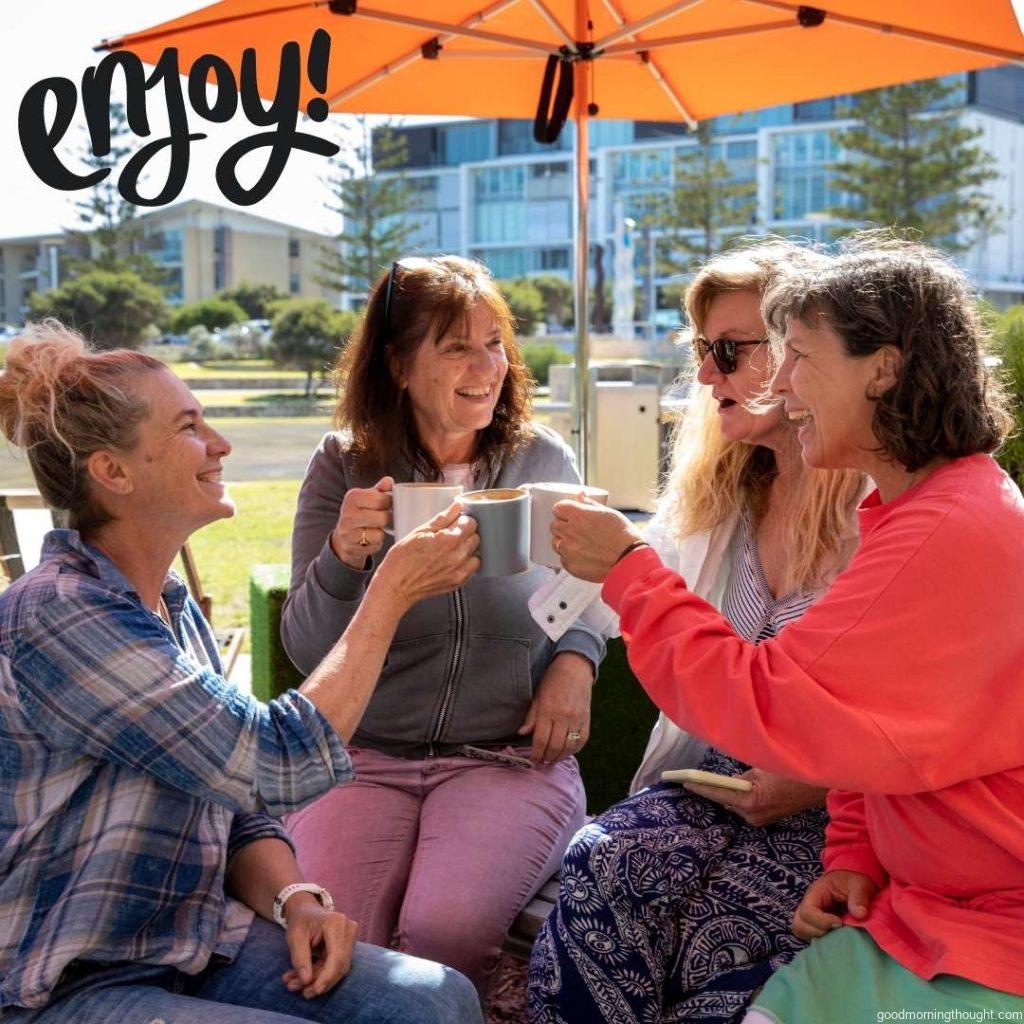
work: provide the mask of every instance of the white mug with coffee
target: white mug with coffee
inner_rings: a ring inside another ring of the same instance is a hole
[[[609,499],[609,491],[598,487],[562,482],[539,482],[529,486],[531,498],[531,528],[530,559],[535,564],[555,568],[561,568],[561,559],[552,547],[550,530],[554,517],[554,505],[561,500],[578,500],[582,494],[588,499],[606,505]]]
[[[448,485],[442,483],[418,482],[395,483],[392,490],[393,532],[396,542],[402,539],[418,527],[430,521],[434,516],[448,508],[463,492],[463,485]]]

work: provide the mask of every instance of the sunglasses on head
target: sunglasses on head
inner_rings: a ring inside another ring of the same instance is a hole
[[[765,339],[738,341],[729,339],[719,339],[712,341],[699,336],[694,338],[692,344],[698,365],[702,364],[709,353],[719,371],[727,375],[736,371],[738,351],[741,347],[767,344],[770,339]]]
[[[392,300],[396,279],[399,270],[408,271],[427,269],[433,266],[433,262],[429,258],[417,257],[406,257],[394,261],[386,282],[383,322],[385,339],[390,336]]]

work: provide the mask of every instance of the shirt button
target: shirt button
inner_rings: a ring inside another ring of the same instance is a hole
[[[547,617],[547,621],[552,624],[555,622],[555,616],[553,615],[548,615]]]
[[[559,607],[562,611],[567,609],[567,603],[563,601],[559,603]]]

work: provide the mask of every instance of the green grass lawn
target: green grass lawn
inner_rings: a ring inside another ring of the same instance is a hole
[[[271,360],[232,360],[201,363],[191,362],[171,362],[167,365],[178,376],[186,379],[221,378],[236,376],[240,377],[272,379],[276,378],[305,379],[306,375],[304,371],[277,368]]]
[[[286,563],[290,561],[290,538],[300,479],[228,484],[236,504],[238,512],[233,519],[219,521],[192,535],[191,544],[204,589],[213,600],[213,620],[218,627],[249,626],[248,597],[248,581],[251,566],[261,563]]]

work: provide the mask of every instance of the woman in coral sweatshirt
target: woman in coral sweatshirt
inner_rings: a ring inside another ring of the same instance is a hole
[[[766,318],[784,339],[784,357],[772,387],[799,428],[803,457],[811,466],[861,469],[878,483],[859,511],[861,547],[818,604],[776,638],[754,645],[738,637],[720,613],[689,590],[616,512],[568,502],[560,504],[552,534],[569,572],[604,584],[603,599],[619,613],[631,665],[653,700],[681,727],[773,772],[831,787],[823,875],[811,885],[793,920],[797,934],[818,940],[771,980],[753,1005],[750,1021],[817,1022],[825,1005],[831,1022],[862,1021],[903,1009],[1000,1010],[1024,1008],[1024,691],[1024,498],[991,457],[1012,423],[984,372],[982,326],[964,276],[934,250],[908,243],[855,245],[823,271],[781,281],[765,299]]]

